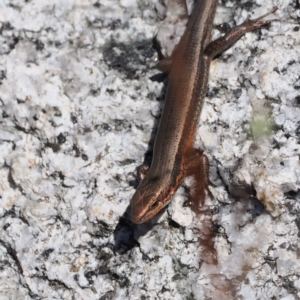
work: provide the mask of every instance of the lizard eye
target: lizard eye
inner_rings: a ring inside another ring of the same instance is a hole
[[[158,206],[160,202],[155,202],[151,205],[150,210],[153,210],[158,207]]]

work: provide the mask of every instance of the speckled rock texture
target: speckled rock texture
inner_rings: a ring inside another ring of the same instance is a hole
[[[182,205],[187,196],[184,188],[179,188],[168,208],[145,224],[135,225],[130,220],[129,202],[137,185],[136,168],[150,157],[165,93],[164,79],[155,68],[156,54],[152,46],[152,39],[157,33],[165,53],[170,54],[183,31],[184,21],[166,9],[166,2],[157,0],[1,0],[0,5],[0,300],[47,299],[202,299],[278,299],[291,300],[300,298],[300,191],[299,155],[300,151],[300,4],[298,0],[219,1],[214,22],[215,26],[213,38],[220,36],[224,27],[240,24],[249,17],[258,17],[277,5],[279,10],[270,18],[278,19],[269,26],[247,34],[233,46],[212,62],[207,94],[195,142],[209,156],[212,197],[207,199],[202,213],[198,215]]]

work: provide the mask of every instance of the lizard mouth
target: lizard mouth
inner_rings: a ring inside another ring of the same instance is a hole
[[[162,202],[158,201],[156,201],[149,207],[145,213],[146,214],[140,215],[138,222],[139,224],[148,221],[150,219],[160,211],[164,206]],[[134,220],[133,221],[136,223]]]
[[[140,224],[146,222],[154,216],[159,212],[170,202],[173,190],[174,189],[163,189],[161,184],[159,188],[155,190],[148,187],[143,191],[137,191],[133,197],[131,203],[131,219],[133,223]]]

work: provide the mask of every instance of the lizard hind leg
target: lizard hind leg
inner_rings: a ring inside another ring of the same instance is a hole
[[[175,34],[175,37],[179,33],[176,33],[178,23],[185,27],[188,20],[188,9],[187,4],[185,0],[173,0],[168,2],[166,8],[166,17],[165,21],[168,21],[168,24],[173,24],[173,28],[174,32],[171,35]],[[153,47],[156,51],[158,55],[158,62],[156,68],[165,73],[169,73],[171,69],[172,63],[172,57],[165,57],[162,52],[161,45],[159,40],[165,40],[169,34],[163,33],[160,31],[153,39]]]
[[[172,63],[172,58],[170,57],[165,57],[162,52],[161,47],[161,45],[157,38],[157,34],[153,39],[153,47],[156,51],[157,52],[158,60],[156,67],[159,70],[164,73],[169,73],[171,69]]]
[[[249,18],[244,22],[228,31],[226,34],[215,40],[209,43],[206,47],[204,51],[205,56],[212,60],[214,58],[229,47],[246,33],[253,31],[269,24],[275,21],[279,21],[276,19],[264,20],[264,18],[277,11],[277,7],[273,7],[269,12],[257,18],[252,20]]]

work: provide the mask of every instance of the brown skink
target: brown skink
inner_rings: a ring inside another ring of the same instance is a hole
[[[245,33],[259,28],[270,23],[275,20],[262,20],[268,15],[276,11],[276,7],[262,17],[252,20],[248,20],[231,30],[223,36],[211,42],[211,35],[217,0],[197,0],[189,20],[186,29],[179,43],[171,55],[172,64],[169,68],[168,88],[157,135],[155,141],[152,162],[150,167],[133,196],[131,202],[131,218],[134,223],[143,223],[151,218],[170,202],[172,196],[182,182],[185,177],[191,175],[191,170],[198,169],[201,176],[201,182],[196,183],[206,189],[209,183],[208,174],[208,161],[206,157],[201,151],[194,148],[193,143],[198,120],[206,94],[210,63],[213,58],[231,45]]]

